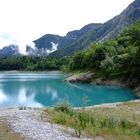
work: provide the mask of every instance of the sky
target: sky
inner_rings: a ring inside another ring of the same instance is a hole
[[[120,14],[130,3],[135,0],[0,0],[0,50],[4,45],[15,44],[21,45],[21,50],[26,44],[33,45],[32,41],[48,33],[52,34],[56,34],[64,36],[67,32],[72,30],[79,29],[85,25],[91,23],[103,23],[112,18],[116,15]]]

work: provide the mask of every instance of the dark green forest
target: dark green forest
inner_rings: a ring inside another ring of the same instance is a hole
[[[35,57],[23,56],[20,56],[16,57],[1,57],[0,60],[0,70],[22,70],[20,71],[25,70],[30,71],[47,70],[61,70],[61,68],[69,63],[68,60],[69,59],[61,58],[57,58]]]

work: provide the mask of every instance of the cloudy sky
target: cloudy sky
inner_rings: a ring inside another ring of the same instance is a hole
[[[68,31],[72,30],[79,29],[83,26],[89,23],[102,23],[110,19],[116,15],[121,14],[119,13],[128,6],[134,0],[0,0],[0,48],[7,44],[7,45],[11,43],[15,44],[19,44],[23,46],[27,43],[28,43],[40,37],[45,34],[49,33],[54,34],[65,35]]]

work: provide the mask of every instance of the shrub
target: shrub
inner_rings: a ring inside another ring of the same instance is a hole
[[[67,100],[63,100],[59,102],[55,105],[54,109],[57,111],[59,111],[71,114],[73,112],[72,108],[70,104]]]
[[[135,124],[130,122],[127,120],[122,119],[121,121],[120,119],[120,127],[125,128],[132,128],[136,125]]]

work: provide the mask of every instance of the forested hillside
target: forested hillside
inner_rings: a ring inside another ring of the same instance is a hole
[[[124,30],[125,31],[116,38],[116,39],[104,42],[105,43],[98,43],[91,45],[91,47],[87,50],[79,52],[73,56],[73,57],[70,64],[70,70],[92,70],[94,71],[103,77],[112,79],[113,78],[123,78],[123,79],[131,81],[132,86],[134,86],[139,83],[140,77],[140,20],[138,20],[134,25]]]

